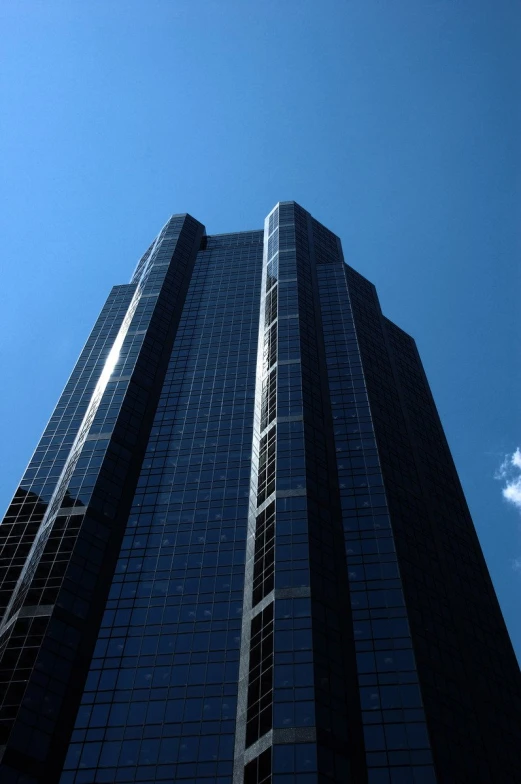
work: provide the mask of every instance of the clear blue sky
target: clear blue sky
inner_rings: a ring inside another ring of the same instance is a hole
[[[2,240],[0,506],[5,508],[111,285],[127,282],[137,259],[171,213],[189,211],[213,233],[261,227],[264,216],[278,200],[295,199],[342,238],[347,261],[376,284],[385,313],[416,337],[514,643],[521,655],[521,559],[521,516],[504,498],[494,474],[521,442],[520,388],[521,110],[521,6],[517,0],[105,0],[87,2],[15,0],[0,7],[1,71]]]

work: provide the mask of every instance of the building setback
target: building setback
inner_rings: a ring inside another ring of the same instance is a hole
[[[142,257],[129,284],[113,287],[0,526],[0,781],[5,784],[92,784],[96,782],[182,782],[189,784],[473,784],[521,782],[520,673],[414,340],[382,315],[374,286],[344,262],[339,239],[294,202],[281,202],[267,216],[263,230],[207,236],[203,225],[188,215],[173,215]]]

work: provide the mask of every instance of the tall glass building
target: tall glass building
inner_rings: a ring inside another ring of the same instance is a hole
[[[281,202],[267,216],[263,230],[207,236],[203,225],[188,215],[173,215],[142,257],[129,284],[113,287],[1,524],[0,781],[4,784],[90,784],[97,782],[182,782],[186,784],[510,784],[521,781],[521,686],[519,670],[414,341],[382,315],[373,285],[344,263],[340,240],[295,202]]]

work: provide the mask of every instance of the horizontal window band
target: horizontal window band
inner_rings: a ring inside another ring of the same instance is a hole
[[[285,588],[275,589],[275,600],[279,599],[300,598],[309,598],[311,595],[311,590],[309,586],[302,586],[300,587],[291,587]]]
[[[312,726],[310,727],[282,728],[272,730],[272,744],[287,744],[310,743],[316,742],[316,728]]]
[[[259,756],[264,751],[272,745],[272,739],[273,731],[272,729],[245,750],[244,755],[244,765],[248,764],[252,760]]]
[[[300,587],[294,587],[275,589],[265,596],[258,604],[251,608],[249,615],[245,616],[251,620],[254,617],[273,601],[285,599],[298,598],[311,598],[311,590],[309,586],[302,586]]]
[[[301,496],[305,496],[307,492],[305,488],[301,488],[297,489],[279,490],[275,492],[275,497],[278,498],[288,497]]]
[[[249,615],[245,616],[252,620],[258,613],[263,611],[269,604],[273,602],[276,592],[273,590],[269,593],[260,601],[254,606],[250,609]]]
[[[20,610],[18,614],[18,618],[39,617],[49,616],[53,613],[54,605],[34,605],[32,606],[23,606]]]
[[[60,517],[78,515],[83,515],[87,513],[88,507],[84,506],[77,506],[65,507],[61,506],[57,513],[57,517],[60,516]]]
[[[274,500],[276,496],[276,492],[272,492],[259,506],[255,508],[254,515],[256,516],[266,509],[267,506]]]
[[[303,728],[288,728],[272,729],[245,750],[244,755],[244,766],[272,745],[278,745],[308,743],[316,742],[316,730],[315,726]]]
[[[259,435],[262,439],[277,423],[277,421],[275,418],[273,421],[269,423],[265,429],[261,431],[259,431]]]

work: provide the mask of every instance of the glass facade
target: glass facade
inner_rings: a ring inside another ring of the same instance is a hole
[[[196,260],[120,552],[61,782],[114,781],[170,781],[180,779],[229,779],[232,769],[237,690],[245,548],[247,527],[259,304],[257,295],[262,267],[262,232],[209,237]]]
[[[173,215],[139,261],[129,284],[113,288],[0,527],[0,780],[9,784],[182,781],[186,784],[328,784],[449,784],[517,780],[520,768],[520,674],[413,339],[382,316],[373,286],[344,262],[340,240],[295,202],[281,202],[266,217],[264,230],[207,236],[203,225],[187,215]]]

